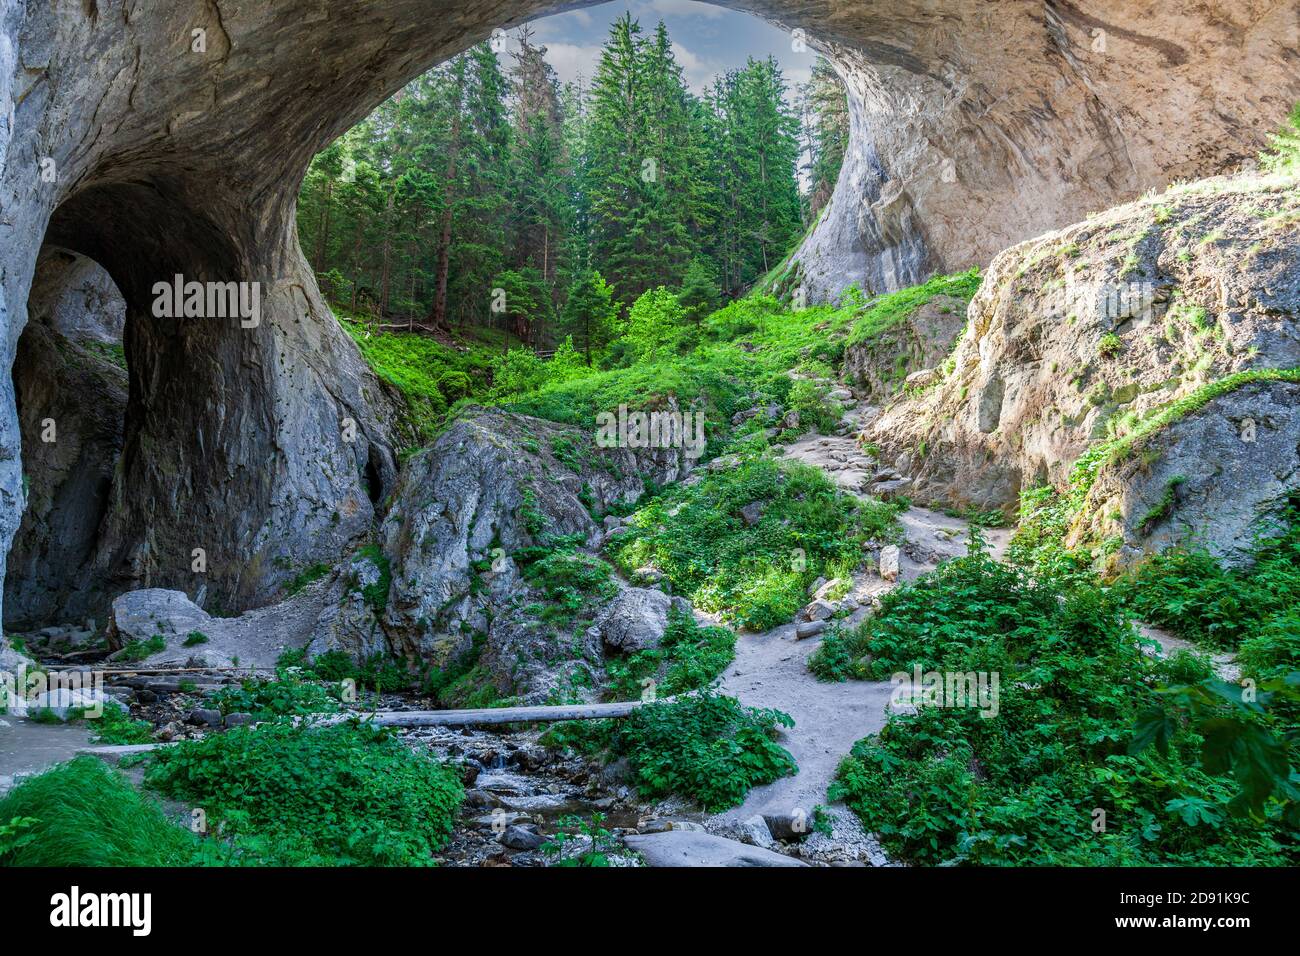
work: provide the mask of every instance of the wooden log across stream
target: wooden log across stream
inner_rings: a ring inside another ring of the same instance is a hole
[[[316,725],[327,725],[357,718],[381,726],[404,727],[453,726],[483,726],[513,723],[552,722],[626,717],[644,704],[639,701],[575,705],[549,705],[425,711],[395,711],[349,712],[333,715],[316,715],[298,720],[309,720]]]

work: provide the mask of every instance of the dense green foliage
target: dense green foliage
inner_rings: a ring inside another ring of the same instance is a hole
[[[368,325],[351,319],[348,313],[338,309],[344,327],[356,343],[367,363],[380,379],[397,389],[406,399],[412,426],[421,441],[431,441],[450,408],[474,391],[474,383],[486,380],[499,348],[488,338],[470,340],[471,348],[462,352],[426,335],[398,332],[379,334],[372,332]]]
[[[589,357],[611,338],[609,305],[630,305],[644,292],[661,285],[681,290],[687,314],[697,320],[715,307],[723,294],[736,295],[780,260],[804,229],[798,177],[800,119],[786,101],[786,83],[774,60],[754,61],[719,75],[703,96],[688,89],[674,44],[662,22],[650,31],[626,14],[615,21],[587,82],[561,84],[527,27],[500,44],[479,44],[412,82],[315,158],[301,188],[298,220],[302,245],[330,299],[352,311],[445,332],[453,326],[493,326],[512,339],[540,348],[569,337]],[[843,156],[844,96],[832,71],[822,69],[813,95],[805,97],[805,122],[819,126],[804,144],[825,195]],[[438,395],[422,382],[422,419],[437,415]]]
[[[570,746],[589,753],[602,753],[610,761],[626,757],[634,785],[645,798],[659,798],[676,795],[689,798],[713,813],[742,803],[749,790],[798,771],[793,757],[772,739],[778,727],[793,727],[793,720],[781,711],[745,707],[732,697],[703,693],[645,705],[623,720],[582,722],[555,726],[542,740],[556,746]]]
[[[107,768],[99,759],[84,755],[21,782],[0,800],[0,865],[60,867],[127,866],[177,866],[195,863],[200,853],[199,842],[190,832],[168,819],[157,803],[140,794],[123,775]],[[5,828],[23,820],[28,821],[6,835]]]
[[[240,727],[156,752],[145,777],[146,786],[204,809],[210,825],[222,825],[222,833],[238,835],[245,852],[273,865],[429,865],[449,836],[463,792],[455,773],[438,762],[412,750],[384,730],[358,722],[317,728],[272,722],[255,727]]]
[[[1022,864],[1280,863],[1293,858],[1295,825],[1283,822],[1283,790],[1253,819],[1231,808],[1249,760],[1216,763],[1203,757],[1204,725],[1171,715],[1161,719],[1162,748],[1147,748],[1141,728],[1166,712],[1162,685],[1209,681],[1208,666],[1192,658],[1161,659],[1142,654],[1119,595],[1013,566],[999,565],[981,552],[948,563],[936,571],[891,593],[859,632],[839,640],[854,673],[884,679],[893,671],[986,672],[1000,674],[997,715],[986,719],[972,706],[921,706],[914,715],[893,715],[880,735],[860,741],[843,763],[831,796],[846,800],[893,853],[911,861]],[[1240,740],[1267,740],[1270,755],[1286,729],[1261,710],[1242,723]],[[1260,786],[1284,788],[1285,772]]]
[[[818,576],[830,578],[852,570],[860,563],[863,543],[871,537],[884,538],[892,533],[896,508],[845,495],[821,470],[796,463],[782,463],[765,455],[753,454],[693,485],[671,488],[629,517],[630,532],[614,541],[609,550],[616,563],[628,573],[650,565],[667,576],[676,590],[704,610],[719,612],[735,625],[760,631],[790,620],[806,600],[806,587]],[[751,525],[741,514],[741,509],[754,504],[761,508],[761,516]]]
[[[339,710],[337,690],[332,693],[319,683],[302,679],[283,670],[275,679],[250,678],[241,681],[239,685],[226,687],[212,693],[207,699],[207,705],[226,715],[233,713],[246,713],[259,721],[280,717],[301,716],[317,713],[329,713]]]
[[[1120,581],[1119,587],[1140,619],[1171,629],[1184,638],[1234,650],[1245,640],[1262,632],[1283,630],[1287,620],[1300,616],[1300,500],[1296,501],[1283,518],[1280,528],[1257,543],[1250,568],[1224,568],[1208,552],[1180,547],[1149,557],[1135,574]]]
[[[735,698],[705,695],[646,705],[621,722],[614,736],[614,750],[628,757],[634,783],[645,797],[660,797],[675,793],[689,797],[713,813],[741,803],[751,788],[797,772],[792,756],[771,739],[776,726],[793,727],[793,720],[779,711],[743,707]]]
[[[692,615],[672,608],[669,613],[668,624],[657,647],[639,651],[622,658],[611,658],[607,663],[610,680],[610,695],[616,699],[634,699],[645,694],[652,682],[656,696],[670,696],[709,687],[733,659],[736,639],[735,634],[726,628],[698,625]]]

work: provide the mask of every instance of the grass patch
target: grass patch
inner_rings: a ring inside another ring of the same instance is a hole
[[[189,832],[168,819],[156,802],[136,791],[124,776],[110,769],[94,757],[82,756],[22,782],[0,800],[0,832],[17,818],[30,821],[7,839],[0,834],[0,865],[56,867],[171,866],[189,865],[197,860],[201,843]]]
[[[949,276],[939,275],[920,285],[903,289],[881,296],[872,303],[855,323],[848,339],[849,346],[856,345],[876,337],[908,318],[937,295],[946,295],[964,299],[968,302],[979,288],[981,277],[978,269],[972,269],[966,272]]]

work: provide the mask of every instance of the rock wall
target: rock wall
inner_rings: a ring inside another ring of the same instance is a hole
[[[255,0],[238,4],[112,0],[0,1],[0,323],[5,329],[0,367],[11,367],[39,249],[47,241],[91,257],[105,267],[125,297],[131,378],[122,478],[114,487],[111,572],[132,584],[202,589],[226,610],[256,604],[275,594],[286,562],[341,554],[367,530],[373,516],[372,494],[393,485],[393,445],[381,391],[331,317],[296,241],[294,195],[311,156],[411,78],[492,31],[579,3],[538,0]],[[814,301],[853,281],[875,291],[986,260],[1000,247],[1168,180],[1210,172],[1253,152],[1300,94],[1298,9],[1291,0],[1239,2],[1056,0],[736,1],[735,5],[796,29],[829,55],[851,88],[853,144],[831,207],[798,259]],[[195,281],[261,283],[263,315],[255,329],[217,318],[158,321],[150,310],[153,284],[178,274]],[[11,540],[23,508],[19,430],[9,376],[0,376],[0,544]],[[206,554],[206,570],[193,572],[195,548]]]
[[[403,471],[381,529],[382,548],[392,568],[383,625],[394,653],[413,663],[445,665],[470,648],[474,633],[486,638],[482,661],[502,693],[544,697],[558,678],[554,665],[601,658],[601,634],[549,626],[530,605],[543,599],[531,593],[522,572],[521,551],[565,539],[575,541],[580,552],[599,548],[608,532],[592,515],[638,501],[648,481],[667,483],[687,477],[692,463],[681,449],[596,448],[592,432],[493,410],[477,410],[459,419],[426,451],[411,459]]]
[[[1013,509],[1022,488],[1041,483],[1068,488],[1076,462],[1092,447],[1142,433],[1097,474],[1076,539],[1097,541],[1121,535],[1132,555],[1199,535],[1218,554],[1237,558],[1300,484],[1296,386],[1282,382],[1251,383],[1250,372],[1300,369],[1300,245],[1294,241],[1300,194],[1296,179],[1251,176],[1200,181],[1121,207],[1008,250],[996,258],[970,307],[968,329],[956,348],[951,374],[921,395],[900,400],[870,422],[863,435],[910,477],[918,499],[961,507]],[[1170,425],[1147,432],[1138,424],[1167,411]]]
[[[23,474],[28,503],[9,552],[4,601],[5,624],[12,629],[27,629],[92,617],[102,624],[115,590],[96,570],[94,559],[122,448],[127,397],[127,373],[120,359],[125,303],[113,282],[98,264],[72,252],[51,248],[40,256],[29,302],[30,320],[18,343],[13,376],[24,453]]]
[[[840,376],[843,381],[856,387],[871,402],[884,402],[902,388],[909,375],[934,368],[944,362],[966,323],[967,302],[959,297],[937,294],[898,324],[882,332],[846,347]]]

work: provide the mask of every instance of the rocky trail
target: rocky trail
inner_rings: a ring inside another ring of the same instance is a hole
[[[816,622],[790,623],[759,634],[740,634],[735,659],[722,676],[721,689],[749,706],[783,710],[793,718],[796,726],[781,733],[780,742],[796,758],[799,773],[753,790],[743,804],[709,821],[712,828],[740,833],[762,845],[773,845],[763,834],[786,834],[794,826],[810,826],[815,808],[827,806],[826,792],[840,762],[856,741],[880,730],[885,724],[893,686],[887,682],[819,682],[806,663],[821,643],[823,630],[801,639],[800,632]],[[819,592],[800,618],[814,618],[825,612],[824,603],[833,613],[848,612],[839,622],[854,627],[871,613],[874,601],[900,583],[913,580],[946,560],[966,554],[970,522],[911,505],[898,516],[903,536],[897,555],[897,576],[882,577],[878,568],[858,573],[843,598],[826,603]],[[809,433],[787,447],[785,457],[821,468],[844,490],[857,496],[898,494],[907,482],[860,447],[854,433],[862,418],[876,411],[863,402],[847,409],[836,436]],[[840,844],[849,858],[880,865],[885,857],[846,808],[827,807],[833,832],[829,841],[814,833],[815,843]],[[999,560],[1004,554],[1012,533],[1010,529],[985,529],[990,552]]]

